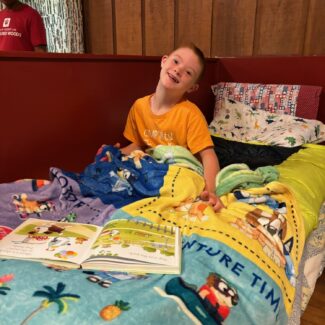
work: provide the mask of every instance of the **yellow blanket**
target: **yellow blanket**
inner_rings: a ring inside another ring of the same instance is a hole
[[[141,200],[127,206],[121,210],[134,217],[144,217],[151,221],[166,224],[174,224],[180,227],[185,239],[195,235],[225,244],[261,269],[275,282],[282,292],[285,309],[290,314],[295,292],[295,280],[298,270],[298,266],[304,246],[304,224],[301,216],[296,209],[296,203],[294,197],[287,187],[278,182],[271,182],[264,187],[246,190],[246,192],[255,197],[266,195],[286,206],[285,212],[279,212],[270,208],[267,204],[248,204],[236,199],[234,193],[229,193],[221,198],[226,207],[216,214],[207,203],[196,199],[204,187],[203,178],[189,169],[177,166],[171,166],[164,180],[164,185],[161,189],[160,196]],[[251,285],[256,285],[258,279],[257,274]],[[259,291],[264,290],[262,286]]]

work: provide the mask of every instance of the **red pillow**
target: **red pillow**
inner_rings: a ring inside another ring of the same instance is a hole
[[[311,86],[301,85],[300,90],[298,97],[297,107],[296,112],[296,116],[305,118],[310,119],[317,119],[319,103],[320,96],[322,89],[322,87],[318,86]]]

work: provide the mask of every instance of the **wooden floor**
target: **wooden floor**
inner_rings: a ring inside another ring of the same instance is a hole
[[[325,271],[322,275],[318,280],[316,284],[315,290],[310,300],[306,310],[303,315],[301,319],[301,325],[321,325],[325,324]]]

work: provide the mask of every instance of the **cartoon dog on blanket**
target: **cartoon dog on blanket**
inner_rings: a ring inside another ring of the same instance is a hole
[[[172,212],[176,211],[181,212],[186,212],[183,216],[185,219],[193,222],[198,220],[200,222],[208,220],[209,217],[205,213],[206,208],[210,205],[208,203],[201,200],[192,198],[193,197],[188,197],[188,198],[174,206],[173,205],[173,210]]]
[[[213,272],[209,274],[206,279],[206,283],[204,284],[197,290],[196,286],[185,282],[181,277],[175,277],[168,281],[165,288],[167,294],[180,298],[187,308],[187,313],[190,312],[200,321],[204,322],[204,324],[221,324],[229,315],[232,307],[236,306],[238,304],[239,298],[237,290],[218,274]]]
[[[230,224],[237,228],[250,238],[257,240],[262,247],[264,252],[279,266],[285,269],[286,274],[291,284],[295,287],[295,272],[290,254],[292,249],[293,241],[292,237],[283,242],[286,236],[287,228],[287,222],[285,216],[277,211],[273,211],[273,213],[269,213],[258,208],[257,208],[247,213],[244,219],[237,218],[235,222]]]

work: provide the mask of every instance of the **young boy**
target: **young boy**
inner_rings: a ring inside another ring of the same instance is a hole
[[[136,100],[129,113],[124,133],[125,138],[132,143],[121,149],[123,154],[128,154],[136,149],[144,150],[149,147],[154,147],[160,144],[165,145],[180,145],[190,150],[193,154],[198,156],[202,162],[204,170],[205,188],[201,195],[201,199],[207,201],[211,204],[215,211],[219,210],[223,205],[215,193],[215,182],[216,176],[219,170],[219,163],[213,148],[213,144],[208,129],[207,123],[202,113],[196,105],[186,99],[187,94],[197,90],[199,86],[198,83],[204,71],[205,63],[205,59],[203,53],[194,44],[190,43],[179,47],[170,54],[162,56],[160,78],[155,93]]]

